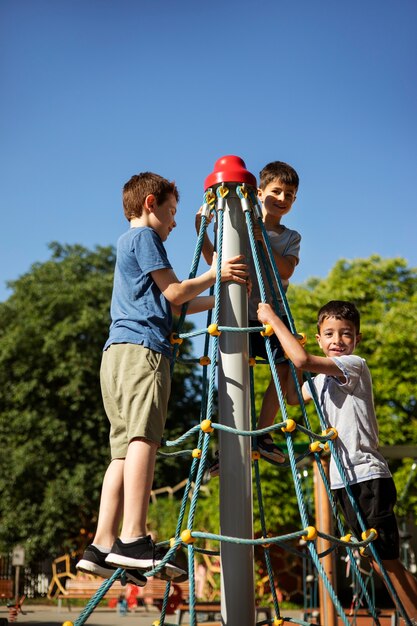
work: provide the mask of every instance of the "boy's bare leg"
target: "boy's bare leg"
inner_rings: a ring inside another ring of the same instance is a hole
[[[417,619],[417,580],[403,565],[399,559],[393,560],[383,560],[383,564],[395,590],[407,614],[410,619]],[[381,574],[378,566],[373,560],[372,564],[377,573],[381,576]]]
[[[275,383],[272,377],[265,393],[258,421],[258,429],[269,427],[274,423],[279,407],[279,403]],[[288,374],[288,365],[284,363],[276,365],[276,367],[282,391],[285,398]]]
[[[98,521],[96,533],[93,542],[96,545],[110,548],[118,535],[119,528],[123,507],[123,487],[124,459],[113,459],[109,465],[104,476],[102,488]]]
[[[153,480],[156,454],[158,447],[156,443],[143,439],[134,439],[129,444],[124,467],[124,513],[122,530],[120,536],[122,541],[131,538],[146,536],[146,525],[150,496]]]

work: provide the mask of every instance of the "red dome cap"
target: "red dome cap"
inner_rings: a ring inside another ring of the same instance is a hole
[[[229,155],[220,158],[215,163],[213,172],[206,177],[205,182],[205,190],[223,182],[245,183],[255,188],[256,188],[257,184],[255,176],[246,169],[245,162],[239,156]]]

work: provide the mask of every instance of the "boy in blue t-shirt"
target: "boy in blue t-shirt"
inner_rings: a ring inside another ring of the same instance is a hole
[[[123,188],[124,212],[131,228],[118,239],[111,309],[111,321],[109,337],[104,346],[100,375],[103,402],[110,424],[111,461],[104,476],[97,529],[93,542],[85,551],[77,566],[79,570],[109,578],[118,566],[125,568],[128,579],[141,586],[147,583],[142,572],[158,566],[168,550],[155,546],[146,531],[146,522],[157,449],[160,445],[166,420],[170,386],[170,371],[172,312],[179,313],[183,304],[188,302],[188,313],[196,313],[214,307],[214,296],[198,296],[214,284],[216,275],[215,261],[207,272],[195,278],[179,281],[167,257],[163,243],[176,225],[175,218],[179,194],[175,184],[156,174],[147,172],[133,176]],[[246,287],[247,269],[242,256],[237,256],[223,263],[221,281],[234,281]],[[186,575],[186,571],[173,560],[167,562],[160,574],[165,579]],[[123,523],[119,536],[119,525],[123,516]]]

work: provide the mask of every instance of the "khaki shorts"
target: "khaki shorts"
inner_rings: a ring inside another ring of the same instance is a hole
[[[113,344],[103,353],[100,374],[100,380],[104,407],[110,423],[110,443],[112,459],[126,457],[129,442],[135,438],[142,438],[160,444],[165,426],[171,383],[169,358],[140,345],[124,343],[122,344]]]

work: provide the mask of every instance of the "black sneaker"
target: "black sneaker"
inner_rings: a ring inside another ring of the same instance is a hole
[[[100,576],[100,577],[108,579],[114,574],[116,568],[106,563],[106,558],[107,554],[101,551],[93,545],[89,545],[86,549],[81,560],[76,565],[76,569],[83,572]],[[129,569],[131,570],[126,571],[126,579],[136,585],[142,587],[146,585],[147,579],[142,573],[137,570]]]
[[[285,462],[285,456],[278,446],[273,442],[272,438],[269,434],[265,434],[257,437],[257,447],[259,452],[261,456],[276,462],[281,463]]]
[[[113,545],[110,553],[106,559],[106,563],[114,566],[126,568],[126,569],[135,568],[146,571],[156,568],[160,565],[168,550],[155,545],[149,535],[134,542],[125,544],[118,538]],[[164,576],[164,579],[174,579],[187,573],[185,570],[175,564],[175,559],[171,559],[165,563],[164,572],[161,570],[155,575]]]

